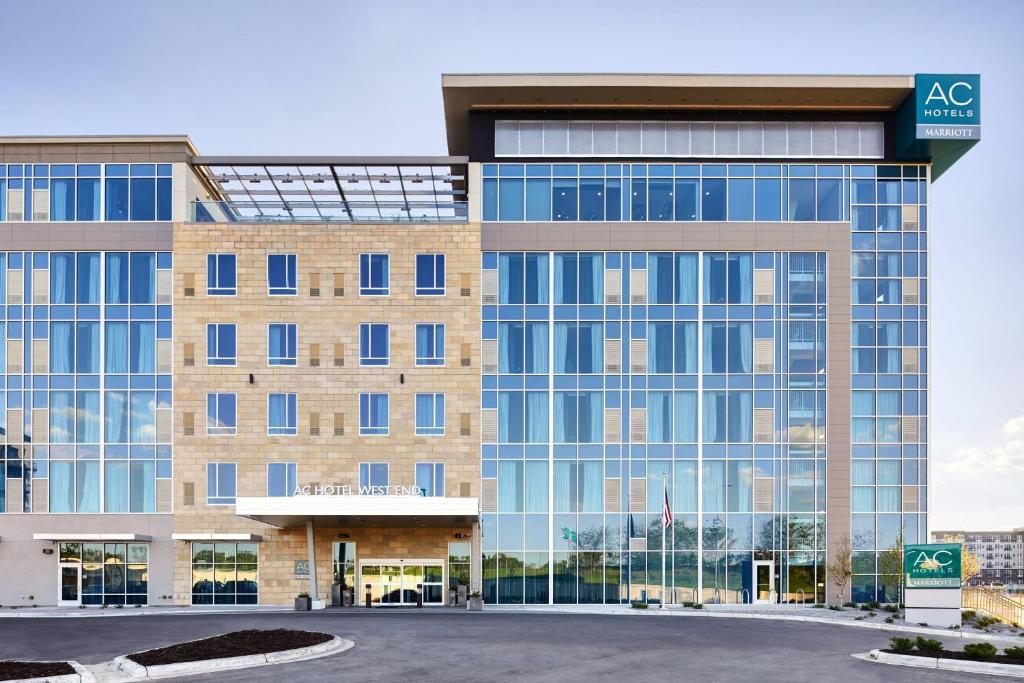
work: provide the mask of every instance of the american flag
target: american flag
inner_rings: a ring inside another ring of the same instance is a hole
[[[667,529],[672,525],[673,517],[666,487],[664,494],[663,513],[663,527]]]

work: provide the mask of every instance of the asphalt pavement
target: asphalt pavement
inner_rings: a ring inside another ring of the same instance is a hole
[[[473,613],[450,609],[396,610],[345,609],[306,613],[268,613],[135,616],[92,618],[0,618],[0,659],[72,659],[91,665],[120,655],[245,628],[295,628],[329,632],[354,641],[356,646],[345,653],[303,662],[213,674],[186,679],[192,681],[244,682],[273,681],[435,681],[626,682],[667,681],[812,682],[909,681],[995,681],[999,678],[891,666],[856,660],[850,654],[886,646],[892,633],[835,625],[797,622],[635,614],[626,615],[490,612]],[[951,637],[949,647],[960,649],[964,641]]]

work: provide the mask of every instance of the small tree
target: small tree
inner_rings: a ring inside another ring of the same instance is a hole
[[[981,567],[979,558],[966,547],[963,536],[947,535],[943,538],[943,542],[950,543],[959,543],[961,546],[961,566],[962,582],[965,584],[980,572]]]
[[[843,534],[838,540],[832,554],[831,559],[826,562],[825,569],[828,580],[835,588],[837,604],[841,603],[845,595],[845,591],[853,575],[851,541],[848,534]]]
[[[904,535],[901,529],[893,545],[879,555],[879,576],[885,583],[895,585],[897,592],[896,599],[897,603],[902,603],[904,576],[903,570],[904,546]]]

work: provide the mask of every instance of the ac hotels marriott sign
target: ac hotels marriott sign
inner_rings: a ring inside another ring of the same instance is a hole
[[[980,139],[980,74],[916,74],[915,79],[916,119],[916,139]]]

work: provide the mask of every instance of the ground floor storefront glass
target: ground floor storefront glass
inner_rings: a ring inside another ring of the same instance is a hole
[[[203,605],[258,604],[258,552],[256,543],[219,542],[215,543],[193,543],[191,558],[192,590],[192,604]]]
[[[60,542],[59,547],[58,600],[60,605],[148,605],[148,546],[143,543],[100,543]]]
[[[649,521],[646,539],[627,538],[609,528],[602,534],[576,535],[550,551],[495,551],[488,541],[489,521],[485,514],[482,589],[487,603],[518,604],[624,603],[632,600],[681,604],[687,602],[730,603],[816,603],[825,601],[824,515],[816,515],[817,520],[798,520],[759,515],[763,532],[753,538],[754,548],[742,547],[733,534],[724,537],[712,526],[703,530],[702,549],[698,550],[697,532],[688,516],[678,515],[666,544],[663,572],[660,519]],[[617,550],[619,544],[630,547],[644,546],[658,550]]]

